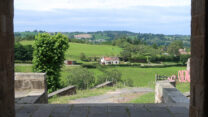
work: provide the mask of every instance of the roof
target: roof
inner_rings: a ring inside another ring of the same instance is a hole
[[[180,49],[178,50],[181,55],[185,55],[190,54],[188,51],[187,53],[185,49]]]
[[[117,57],[103,57],[105,61],[116,61],[120,59]]]

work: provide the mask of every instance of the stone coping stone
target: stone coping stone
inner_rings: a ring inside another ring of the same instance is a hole
[[[107,81],[94,87],[93,89],[101,88],[107,86],[112,86],[113,84],[113,82],[109,81]]]
[[[36,78],[40,79],[44,79],[46,77],[46,73],[24,73],[16,72],[15,75],[15,80],[18,79],[35,79],[33,78],[38,79]],[[44,76],[44,77],[43,78],[43,76]]]
[[[56,91],[49,94],[48,93],[48,98],[50,98],[56,95],[61,95],[59,96],[67,95],[71,95],[76,93],[76,87],[74,86],[69,86],[67,87],[66,87]],[[72,91],[68,93],[67,92],[71,90],[75,90],[73,91]]]

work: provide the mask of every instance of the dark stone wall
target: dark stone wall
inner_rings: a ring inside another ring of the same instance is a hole
[[[208,117],[208,110],[207,112],[208,106],[208,58],[208,41],[206,40],[207,36],[207,22],[206,24],[208,14],[206,14],[208,1],[206,0],[192,0],[192,13],[191,32],[191,92],[190,111],[190,117]]]
[[[13,53],[14,53],[13,49],[14,43],[13,24],[13,18],[14,14],[13,10],[13,0],[0,0],[0,117],[14,117],[14,62]]]

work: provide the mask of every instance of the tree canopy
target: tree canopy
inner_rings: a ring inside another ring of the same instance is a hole
[[[65,36],[59,33],[55,35],[51,35],[47,33],[40,33],[42,34],[38,34],[35,38],[34,48],[33,59],[33,67],[34,71],[39,72],[46,72],[47,76],[47,81],[48,91],[51,92],[56,90],[59,88],[60,88],[59,80],[61,68],[64,62],[64,54],[65,52],[68,48],[69,47],[68,42],[68,38]]]

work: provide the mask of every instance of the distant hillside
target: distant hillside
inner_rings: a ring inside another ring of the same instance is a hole
[[[81,32],[63,33],[69,36],[69,38],[73,38],[74,35],[81,34],[91,34],[92,36],[91,41],[98,42],[100,42],[96,40],[102,40],[103,43],[103,40],[107,41],[111,41],[125,36],[133,39],[134,38],[140,39],[141,40],[145,42],[150,45],[154,44],[161,45],[168,45],[173,41],[178,40],[182,40],[184,44],[184,46],[189,47],[190,47],[190,35],[167,35],[161,34],[143,33],[136,33],[125,31],[99,31],[95,32],[89,32],[85,33]]]
[[[70,38],[72,39],[78,35],[79,36],[83,34],[86,35],[88,35],[88,42],[97,43],[110,42],[114,40],[125,36],[126,37],[133,39],[139,39],[146,43],[150,45],[154,44],[161,45],[168,45],[173,41],[178,40],[182,40],[184,44],[184,46],[189,47],[190,47],[190,35],[167,35],[161,34],[143,33],[136,33],[125,31],[99,31],[95,32],[61,32],[66,35]],[[27,31],[25,32],[16,32],[15,35],[16,38],[22,37],[23,39],[23,40],[28,37],[29,38],[32,40],[30,37],[35,37],[33,36],[39,33],[43,33],[45,31],[37,31],[31,32]],[[81,38],[80,39],[81,41]],[[86,39],[85,40],[86,42]]]

